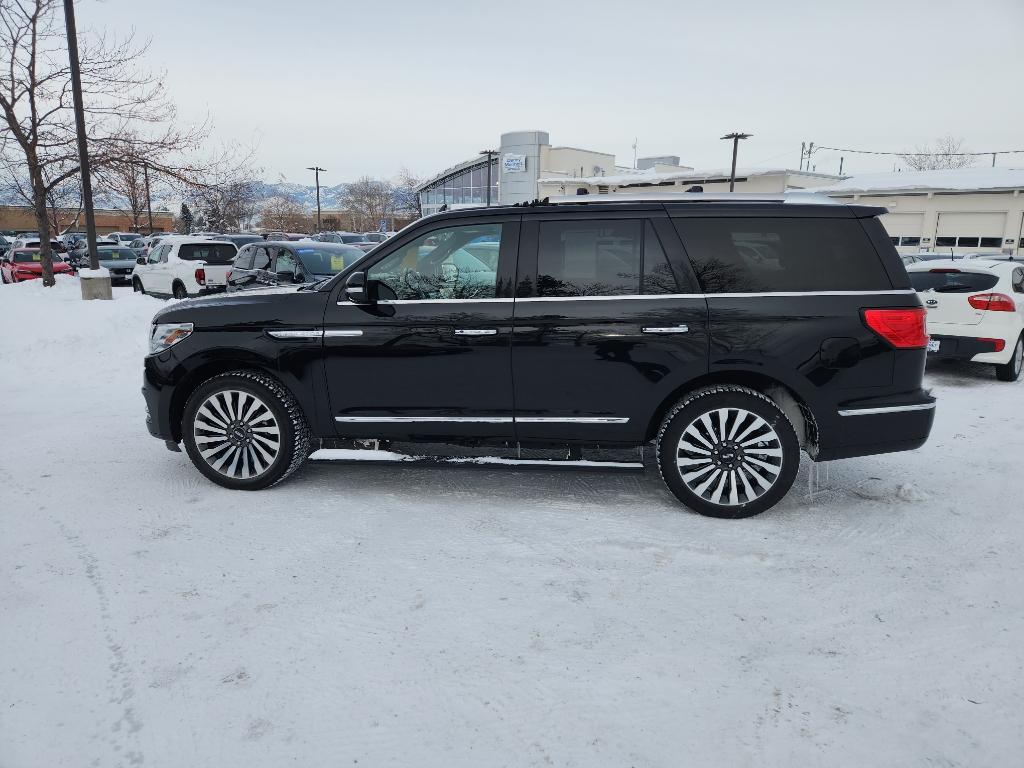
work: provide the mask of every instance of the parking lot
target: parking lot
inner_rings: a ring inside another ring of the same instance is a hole
[[[82,302],[70,277],[48,292],[39,285],[0,286],[0,448],[0,649],[0,765],[135,765],[246,766],[254,764],[409,766],[585,765],[1011,765],[1018,762],[1024,731],[1020,648],[1024,646],[1024,504],[1021,500],[1024,384],[997,383],[989,367],[935,365],[926,378],[939,400],[932,439],[919,451],[851,460],[815,468],[806,459],[791,494],[761,517],[731,522],[698,517],[678,505],[651,467],[644,474],[310,464],[290,481],[269,491],[243,494],[216,487],[146,433],[140,387],[148,321],[161,302],[120,289],[112,302]]]

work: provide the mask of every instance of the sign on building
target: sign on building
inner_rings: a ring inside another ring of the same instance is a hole
[[[502,167],[505,172],[526,172],[526,156],[521,154],[511,154],[507,153],[502,156]]]

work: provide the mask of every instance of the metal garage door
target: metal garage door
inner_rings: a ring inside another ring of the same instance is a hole
[[[896,238],[893,243],[901,248],[910,248],[912,252],[917,250],[920,244],[920,239],[922,235],[924,213],[889,213],[881,216],[880,219],[891,238]]]
[[[962,213],[944,212],[938,214],[938,222],[934,244],[935,250],[944,251],[951,249],[956,253],[964,253],[974,251],[986,251],[999,252],[1005,230],[1006,212]]]

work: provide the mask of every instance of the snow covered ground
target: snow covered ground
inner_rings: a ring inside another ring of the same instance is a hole
[[[808,498],[806,462],[791,494],[777,509],[757,518],[732,522],[702,518],[677,507],[655,472],[614,474],[450,467],[350,466],[314,462],[284,486],[251,495],[218,489],[146,432],[139,389],[147,326],[160,301],[116,289],[114,302],[80,302],[74,278],[47,292],[37,283],[0,287],[0,766],[587,766],[1019,766],[1024,745],[1024,499],[1024,384],[999,384],[987,368],[941,366],[927,375],[940,399],[932,440],[917,452],[834,463],[824,490]]]

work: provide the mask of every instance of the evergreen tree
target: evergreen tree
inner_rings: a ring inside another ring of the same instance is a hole
[[[189,234],[192,230],[194,222],[194,217],[189,207],[184,203],[182,203],[180,213],[180,218],[183,230],[182,234]]]

